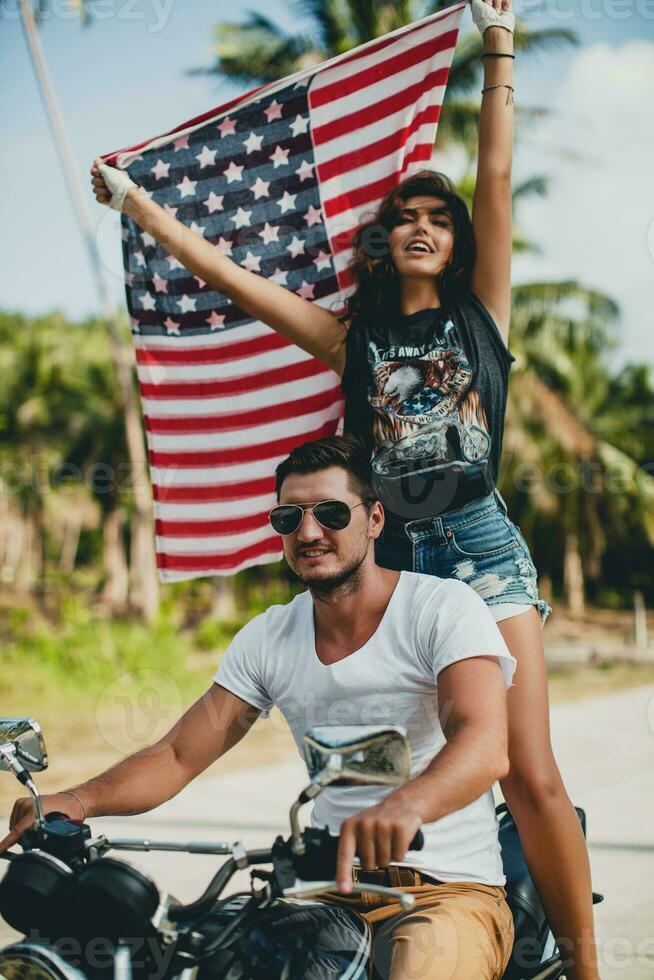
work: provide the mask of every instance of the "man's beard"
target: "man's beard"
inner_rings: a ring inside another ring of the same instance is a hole
[[[356,559],[348,566],[337,574],[323,579],[304,578],[295,570],[297,577],[309,588],[311,592],[319,596],[330,596],[341,589],[344,595],[358,590],[361,583],[361,567],[366,557],[367,551],[362,556]]]

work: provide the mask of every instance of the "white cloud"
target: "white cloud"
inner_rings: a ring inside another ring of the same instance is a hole
[[[544,248],[541,257],[515,257],[514,282],[534,279],[575,278],[614,297],[622,311],[619,359],[654,360],[654,231],[654,128],[652,124],[652,104],[654,100],[654,43],[635,39],[616,48],[603,43],[586,47],[571,59],[565,79],[558,87],[551,118],[532,125],[526,138],[518,141],[515,172],[517,180],[539,172],[551,175],[551,192],[543,199],[524,200],[516,216],[522,229]]]

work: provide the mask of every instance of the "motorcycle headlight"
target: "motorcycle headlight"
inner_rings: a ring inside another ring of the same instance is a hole
[[[92,862],[79,874],[74,891],[71,909],[71,917],[80,935],[87,937],[104,937],[114,942],[121,937],[139,937],[153,934],[152,918],[159,905],[159,892],[154,882],[147,873],[123,861],[109,857],[102,857]]]
[[[87,980],[84,974],[79,970],[67,963],[55,950],[31,941],[25,941],[6,948],[0,954],[0,976],[8,980]]]
[[[76,874],[64,862],[46,852],[31,850],[18,855],[10,864],[0,884],[0,914],[11,927],[24,934],[37,930],[40,934],[50,938],[59,933],[66,923]]]

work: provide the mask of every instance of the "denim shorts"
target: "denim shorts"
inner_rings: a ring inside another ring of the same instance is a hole
[[[417,519],[404,524],[391,517],[387,521],[381,536],[376,543],[376,560],[379,565],[396,570],[408,570],[445,578],[457,578],[475,589],[498,621],[523,611],[525,606],[537,605],[543,626],[552,608],[538,596],[537,573],[529,549],[519,528],[508,518],[506,505],[498,490],[487,495],[471,501],[459,508],[437,517]]]

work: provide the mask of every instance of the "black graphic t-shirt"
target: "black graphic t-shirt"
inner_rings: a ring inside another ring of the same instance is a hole
[[[374,485],[388,511],[403,521],[435,516],[490,492],[497,483],[510,367],[514,357],[507,348],[491,315],[473,293],[451,308],[432,308],[399,317],[396,321],[370,323],[359,320],[349,329],[346,346],[346,367],[342,382],[346,400],[344,431],[363,436],[371,445]]]

